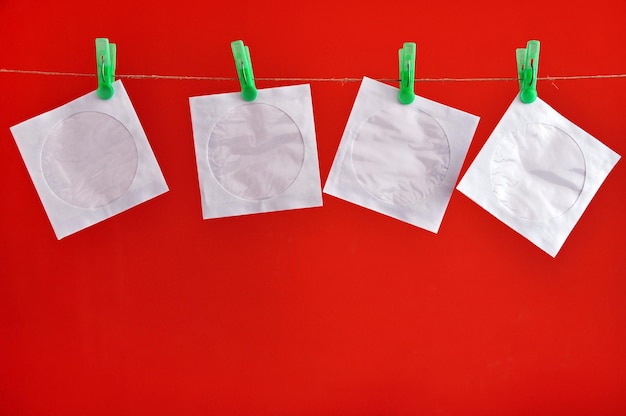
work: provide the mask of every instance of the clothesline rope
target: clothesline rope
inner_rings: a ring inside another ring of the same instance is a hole
[[[198,76],[176,75],[124,74],[117,74],[116,78],[131,79],[179,80],[216,81],[236,81],[239,79],[234,77]],[[314,82],[336,82],[341,83],[360,82],[362,77],[327,78],[315,77],[256,77],[255,81],[286,81],[297,82],[301,81]],[[415,78],[415,82],[477,82],[500,81],[518,81],[517,77],[487,77],[465,78],[443,77],[445,78]],[[10,69],[0,68],[0,73],[26,74],[33,75],[56,76],[85,77],[95,77],[96,73],[82,73],[15,69]],[[626,78],[626,74],[598,74],[596,75],[552,76],[537,77],[537,81],[575,80],[586,79],[607,79]],[[386,82],[399,82],[399,79],[387,78],[381,78],[377,81]]]

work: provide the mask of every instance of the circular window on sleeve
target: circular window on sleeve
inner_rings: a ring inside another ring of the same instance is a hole
[[[56,124],[46,137],[42,150],[41,161],[43,175],[48,186],[55,195],[66,203],[79,208],[96,208],[108,205],[120,198],[128,190],[136,175],[138,163],[138,153],[133,137],[123,124],[116,119],[104,113],[87,111],[75,114]]]
[[[401,107],[395,107],[378,112],[366,120],[356,134],[352,146],[351,158],[354,171],[359,183],[368,193],[385,202],[398,205],[407,205],[426,198],[432,194],[446,176],[450,161],[450,148],[448,139],[443,129],[435,119],[421,110]]]
[[[577,143],[565,132],[553,126],[544,124],[529,124],[508,134],[502,138],[492,157],[491,164],[491,184],[493,192],[500,204],[515,216],[525,220],[538,221],[553,219],[565,213],[575,204],[584,186],[586,171],[584,156]]]
[[[218,183],[232,195],[248,200],[262,200],[271,198],[281,194],[296,180],[303,166],[305,153],[303,137],[298,127],[291,117],[277,107],[267,104],[255,103],[235,107],[219,118],[211,133],[208,144],[208,159],[210,168]]]

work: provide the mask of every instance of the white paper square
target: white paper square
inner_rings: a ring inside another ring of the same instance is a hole
[[[189,98],[201,196],[203,219],[322,206],[321,189],[310,86],[306,85],[259,89],[257,97],[253,102],[244,102],[239,92]]]
[[[168,188],[145,134],[122,82],[118,80],[114,84],[114,96],[108,100],[101,100],[94,91],[53,110],[11,127],[11,131],[56,235],[60,239],[117,214],[165,192]]]
[[[516,97],[458,185],[458,189],[489,212],[549,254],[554,258],[600,186],[619,159],[619,155],[561,115],[539,98],[534,103],[526,104]]]
[[[479,117],[418,96],[412,104],[404,105],[398,101],[398,89],[371,79],[364,77],[344,132],[327,181],[324,188],[324,192],[435,233],[438,231],[472,138],[479,122]]]

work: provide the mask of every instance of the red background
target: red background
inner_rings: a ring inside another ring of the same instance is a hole
[[[95,89],[95,78],[28,75],[0,73],[0,188],[0,415],[530,415],[626,415],[626,218],[623,207],[626,170],[621,160],[607,179],[555,260],[455,190],[438,235],[436,235],[324,194],[324,207],[202,221],[188,100],[190,96],[237,91],[237,81],[123,80],[170,188],[171,192],[57,242],[8,127],[61,105]],[[120,2],[7,0],[0,2],[0,68],[95,73],[93,38],[103,36],[118,44],[118,74],[236,76],[229,42],[239,38],[249,45],[256,77],[397,77],[397,50],[405,40],[418,42],[417,77],[515,77],[515,49],[534,37],[542,42],[539,76],[626,73],[624,0],[584,2],[357,1],[266,1]],[[625,78],[609,80],[540,81],[538,94],[559,112],[622,155],[626,155]],[[416,93],[482,117],[461,173],[465,172],[517,92],[517,82],[417,82]],[[316,82],[311,83],[322,183],[326,179],[360,83]],[[291,84],[258,80],[258,88]]]

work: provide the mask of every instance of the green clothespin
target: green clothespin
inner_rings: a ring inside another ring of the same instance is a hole
[[[413,102],[415,98],[414,88],[415,72],[416,50],[416,43],[412,42],[405,42],[402,49],[399,49],[399,61],[400,83],[400,90],[398,95],[399,101],[403,104],[409,104]]]
[[[253,101],[257,96],[257,90],[255,86],[250,56],[249,47],[244,45],[243,40],[232,41],[231,46],[242,91],[242,96],[245,101]]]
[[[537,81],[539,55],[540,47],[540,42],[536,40],[529,40],[527,44],[526,48],[520,48],[516,49],[516,55],[520,88],[520,98],[523,103],[531,103],[535,101],[537,97],[536,85]]]
[[[114,92],[113,84],[115,80],[116,60],[116,45],[112,43],[111,44],[107,38],[96,38],[95,42],[96,46],[97,75],[98,81],[97,95],[102,99],[108,99],[112,97]]]

